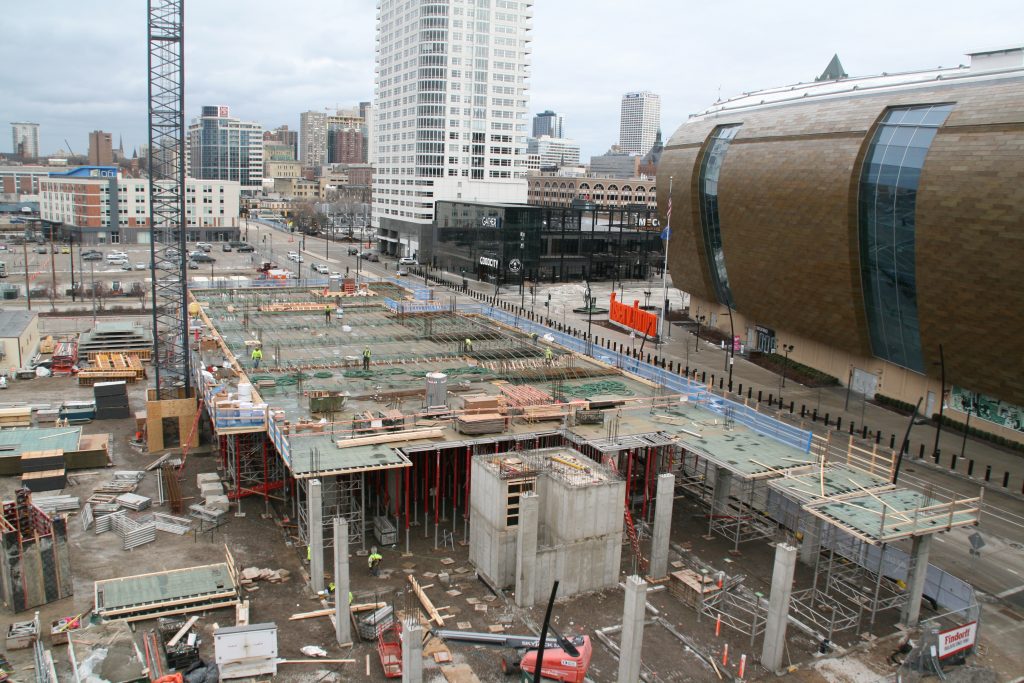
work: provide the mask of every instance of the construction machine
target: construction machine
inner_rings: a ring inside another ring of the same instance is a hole
[[[592,644],[589,636],[564,637],[550,629],[554,637],[549,636],[544,645],[540,675],[542,679],[567,683],[583,683],[592,658]],[[527,636],[435,629],[432,634],[445,640],[506,647],[516,650],[514,657],[502,657],[501,668],[506,675],[519,674],[521,682],[533,681],[537,670],[541,639],[536,636]]]

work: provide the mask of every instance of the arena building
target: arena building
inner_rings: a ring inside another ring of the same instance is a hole
[[[1024,244],[1024,47],[970,54],[970,65],[864,78],[847,77],[836,58],[816,81],[756,92],[716,103],[680,126],[667,145],[658,170],[659,213],[667,213],[671,177],[673,214],[669,261],[674,285],[692,295],[690,315],[728,332],[731,314],[735,333],[751,350],[788,352],[791,359],[829,373],[870,397],[878,393],[912,403],[922,398],[922,413],[938,413],[940,396],[946,395],[946,415],[962,421],[972,409],[979,428],[1024,440],[1024,289],[1019,280]]]

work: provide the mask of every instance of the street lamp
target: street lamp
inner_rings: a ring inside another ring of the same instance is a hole
[[[700,332],[700,326],[706,319],[706,315],[698,315],[695,319],[697,323],[696,341],[695,348],[695,353],[699,352]]]
[[[727,303],[728,311],[728,315],[730,322],[730,338],[728,343],[727,358],[727,368],[729,373],[728,380],[728,389],[731,394],[733,387],[733,369],[735,358],[735,339],[733,315],[731,308],[731,304]]]
[[[593,308],[592,291],[588,280],[586,283],[585,298],[588,317],[587,338],[587,356],[593,356],[593,353],[591,332]]]
[[[793,344],[782,344],[782,351],[785,355],[785,359],[782,365],[782,382],[778,388],[778,400],[779,408],[782,408],[782,391],[785,387],[785,370],[788,365],[790,365],[790,354],[793,353]]]

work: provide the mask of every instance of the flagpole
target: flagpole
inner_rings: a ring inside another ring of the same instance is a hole
[[[663,280],[663,292],[661,312],[659,332],[659,342],[664,343],[667,306],[667,276],[669,245],[671,234],[672,194],[674,177],[670,175],[670,181],[668,197],[668,208],[666,220],[664,247]]]

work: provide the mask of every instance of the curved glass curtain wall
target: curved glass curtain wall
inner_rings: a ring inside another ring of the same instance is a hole
[[[895,108],[887,111],[875,133],[862,169],[859,190],[859,226],[860,262],[866,314],[872,350],[875,356],[918,372],[924,372],[916,297],[915,251],[916,198],[925,157],[938,129],[942,125],[952,108],[952,103]]]
[[[734,304],[729,284],[722,245],[718,200],[718,183],[721,167],[731,142],[739,130],[740,124],[716,127],[711,136],[711,141],[702,159],[698,179],[700,216],[704,243],[713,285],[719,302],[732,308]]]

